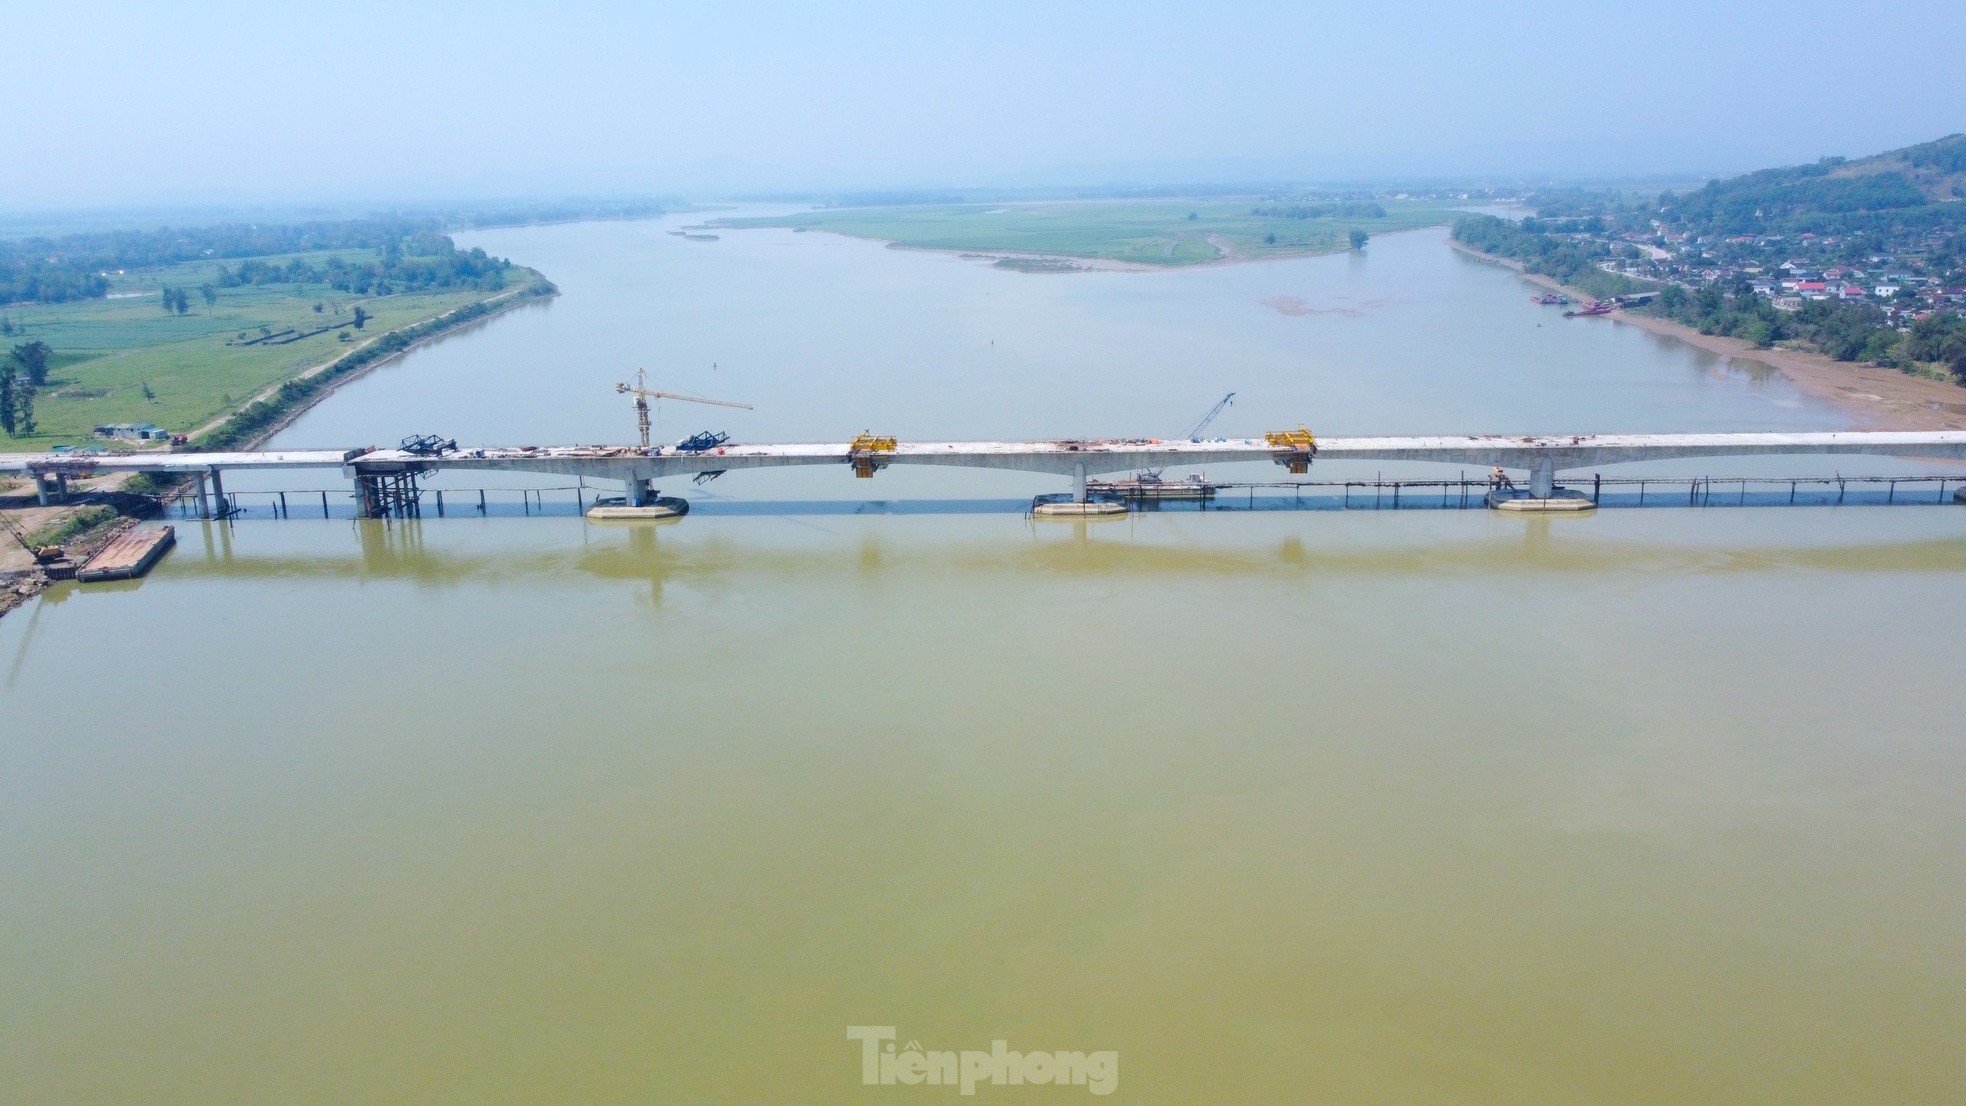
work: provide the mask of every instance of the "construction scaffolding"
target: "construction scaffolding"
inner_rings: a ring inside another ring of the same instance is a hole
[[[390,472],[358,475],[355,479],[358,518],[401,518],[420,517],[420,496],[419,476],[430,470],[422,466],[407,466]]]

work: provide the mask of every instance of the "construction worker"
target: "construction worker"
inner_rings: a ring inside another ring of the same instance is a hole
[[[1491,489],[1515,491],[1515,487],[1512,481],[1501,466],[1497,465],[1492,470],[1490,476]]]

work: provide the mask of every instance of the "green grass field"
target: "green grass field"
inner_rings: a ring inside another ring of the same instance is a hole
[[[26,332],[0,338],[5,346],[39,339],[54,349],[49,381],[36,397],[37,434],[0,441],[0,450],[42,450],[56,445],[94,443],[90,429],[101,423],[150,421],[178,434],[190,431],[237,410],[264,389],[332,359],[377,335],[498,294],[467,290],[358,297],[315,284],[219,288],[217,304],[208,308],[198,292],[199,284],[215,280],[217,263],[192,263],[167,269],[116,276],[108,299],[61,304],[0,307],[1,315]],[[305,331],[337,321],[343,326],[290,344],[241,346],[227,343],[290,327]],[[165,286],[185,288],[192,304],[189,314],[175,317],[162,310],[160,289]],[[521,288],[538,276],[517,266],[508,275],[507,290]],[[359,304],[371,316],[361,331],[353,329],[353,309]],[[305,255],[317,265],[329,254]],[[146,384],[155,398],[143,397]]]
[[[1301,219],[1255,216],[1251,209],[1273,205],[1268,201],[1170,200],[826,209],[781,217],[720,219],[712,225],[725,228],[792,227],[887,240],[906,246],[952,250],[1005,251],[1176,266],[1233,258],[1280,257],[1332,252],[1349,248],[1348,233],[1355,229],[1371,234],[1448,224],[1461,213],[1436,207],[1388,202],[1384,218],[1333,218]]]

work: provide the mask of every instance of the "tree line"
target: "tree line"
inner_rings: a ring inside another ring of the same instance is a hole
[[[1490,215],[1469,215],[1455,222],[1451,232],[1453,239],[1483,253],[1520,262],[1528,273],[1545,275],[1595,296],[1610,298],[1649,287],[1620,274],[1607,272],[1597,265],[1612,256],[1607,243],[1581,234],[1571,235],[1567,224],[1547,224],[1527,219],[1521,224]],[[1550,228],[1554,225],[1566,227],[1562,233]]]
[[[233,287],[301,283],[324,284],[343,292],[362,295],[387,295],[392,293],[464,288],[481,291],[503,290],[512,264],[507,260],[490,256],[480,248],[459,251],[449,237],[437,234],[422,234],[385,244],[374,261],[352,260],[336,256],[318,265],[298,257],[282,261],[247,259],[232,267],[220,266],[217,282],[220,287]]]
[[[0,428],[10,437],[33,435],[37,429],[34,403],[37,391],[46,384],[52,350],[45,342],[33,341],[15,345],[0,362]]]
[[[1265,218],[1311,219],[1324,218],[1383,218],[1387,216],[1387,210],[1376,202],[1332,202],[1331,203],[1288,205],[1252,208],[1250,215]]]
[[[437,217],[390,217],[370,219],[310,222],[288,225],[224,224],[206,227],[88,233],[0,241],[0,303],[31,302],[51,303],[102,297],[108,292],[110,271],[163,268],[195,260],[262,258],[277,255],[339,250],[374,250],[395,258],[400,271],[370,277],[369,284],[386,283],[399,290],[461,286],[480,287],[496,268],[502,277],[504,262],[495,264],[480,251],[457,251]],[[459,261],[451,256],[461,252],[476,255]]]
[[[1835,360],[1869,362],[1903,368],[1914,362],[1940,363],[1961,382],[1966,384],[1966,318],[1950,313],[1935,313],[1914,321],[1903,334],[1890,324],[1882,310],[1872,304],[1809,300],[1793,311],[1781,310],[1743,284],[1728,290],[1713,282],[1695,290],[1669,284],[1646,310],[1709,334],[1736,338],[1763,348],[1785,341],[1804,341]]]

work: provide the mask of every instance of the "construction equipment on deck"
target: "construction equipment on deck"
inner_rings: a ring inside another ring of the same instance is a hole
[[[1272,449],[1273,460],[1291,473],[1300,475],[1306,473],[1317,450],[1316,438],[1307,428],[1301,426],[1295,430],[1267,431],[1264,438]]]
[[[650,390],[645,387],[646,382],[644,370],[637,369],[637,384],[617,383],[616,392],[622,394],[631,394],[635,397],[641,448],[647,451],[651,446],[651,422],[649,401],[666,399],[750,410],[752,406],[745,403],[719,400],[679,393]]]
[[[871,478],[878,469],[886,467],[887,461],[884,455],[891,455],[897,450],[898,440],[894,437],[879,437],[872,435],[870,431],[864,431],[849,443],[848,462],[852,465],[856,478]]]
[[[1199,442],[1201,433],[1228,407],[1232,406],[1236,393],[1230,391],[1219,401],[1180,438],[1192,442]],[[1163,468],[1142,470],[1136,474],[1132,482],[1138,484],[1157,484],[1162,482]]]
[[[454,451],[458,448],[455,439],[446,439],[436,435],[415,435],[401,440],[399,447],[402,451],[418,456],[440,456],[446,452]]]
[[[1199,441],[1201,433],[1216,420],[1227,407],[1232,406],[1236,393],[1231,392],[1226,395],[1183,435],[1183,438],[1192,442]]]
[[[715,432],[706,430],[690,436],[678,442],[676,447],[678,451],[694,453],[706,452],[724,444],[729,440],[729,434],[724,432]]]

